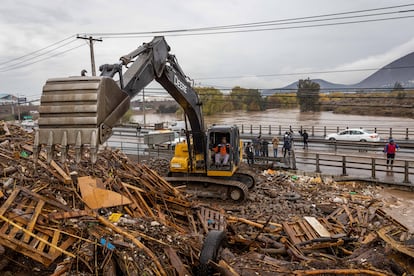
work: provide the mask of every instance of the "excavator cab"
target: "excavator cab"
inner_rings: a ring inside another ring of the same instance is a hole
[[[237,169],[240,163],[241,157],[240,153],[241,153],[240,135],[237,126],[213,125],[207,132],[208,147],[207,152],[207,174],[210,176],[231,176]]]

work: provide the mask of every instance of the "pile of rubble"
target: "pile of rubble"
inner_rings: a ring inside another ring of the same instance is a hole
[[[35,162],[32,157],[33,136],[17,126],[0,123],[0,274],[41,275],[196,275],[215,273],[222,275],[397,275],[408,274],[414,255],[414,238],[407,228],[387,215],[381,208],[381,202],[375,198],[375,188],[344,185],[318,177],[297,176],[290,173],[269,170],[257,171],[258,185],[243,204],[219,201],[195,199],[165,181],[161,176],[168,170],[168,161],[152,160],[144,164],[137,164],[120,152],[106,149],[99,154],[97,164],[91,164],[86,158],[79,163],[74,162],[73,153],[69,153],[67,163],[47,162],[44,154]],[[209,255],[221,255],[204,270],[205,259]],[[225,233],[225,237],[214,235],[219,232]],[[401,261],[396,261],[391,255],[398,256]]]

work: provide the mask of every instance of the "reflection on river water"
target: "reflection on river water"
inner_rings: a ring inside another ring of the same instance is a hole
[[[414,128],[414,119],[406,118],[389,117],[381,116],[367,116],[343,114],[335,114],[331,112],[310,112],[302,113],[297,109],[269,109],[265,111],[256,112],[236,111],[228,112],[210,116],[205,116],[206,125],[217,124],[258,125],[287,126],[291,125],[295,130],[301,126],[307,127],[316,126],[326,126],[330,128],[335,127],[344,128],[348,127],[353,128],[365,128],[369,129],[378,128],[393,128],[397,129]],[[156,114],[152,113],[145,116],[145,123],[150,124],[165,122],[171,122],[182,119],[173,114]],[[144,121],[144,115],[136,115],[132,117],[134,121],[142,124]]]

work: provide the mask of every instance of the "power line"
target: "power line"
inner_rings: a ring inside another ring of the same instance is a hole
[[[22,58],[19,59],[23,59],[22,61],[15,63],[11,64],[13,65],[4,66],[0,66],[0,70],[8,68],[12,68],[20,64],[22,64],[31,60],[48,54],[66,46],[76,41],[76,39],[74,39],[61,45],[53,48],[43,53],[38,54],[32,57],[26,59]],[[6,63],[10,63],[10,60],[9,62]],[[48,48],[50,48],[49,46]],[[37,52],[39,52],[38,50]]]
[[[254,22],[238,24],[227,25],[223,25],[207,27],[197,28],[177,29],[157,31],[135,32],[120,32],[102,33],[98,33],[84,34],[87,35],[113,37],[117,36],[132,37],[143,35],[166,34],[207,31],[228,29],[247,28],[267,26],[271,25],[292,24],[315,22],[316,21],[302,21],[305,20],[343,15],[377,11],[394,9],[412,6],[414,6],[414,4],[408,4],[404,5],[401,5],[370,9],[361,10],[346,12],[326,14],[311,16],[301,17],[286,19],[282,19],[266,21]],[[344,17],[318,19],[318,21],[328,21],[342,19],[360,18],[361,17],[375,16],[391,14],[405,12],[411,12],[414,10],[404,10],[400,11],[396,11],[385,13],[369,14]],[[213,34],[212,32],[207,34]]]
[[[14,58],[5,62],[0,63],[0,65],[2,65],[7,64],[12,62],[26,57],[37,53],[54,46],[63,42],[73,37],[73,35],[66,37],[66,38],[51,44],[42,48],[29,53],[19,57]]]
[[[241,78],[260,77],[264,77],[287,76],[304,75],[319,74],[323,74],[340,73],[355,72],[372,71],[376,71],[380,69],[394,70],[397,69],[405,69],[414,68],[414,65],[410,66],[402,66],[388,67],[370,68],[352,69],[334,70],[316,71],[304,72],[282,73],[267,74],[251,75],[226,76],[222,77],[211,77],[199,78],[195,77],[192,79],[197,80],[207,80],[230,79]]]
[[[85,44],[81,44],[81,45],[76,46],[72,48],[66,50],[52,55],[39,60],[38,60],[31,62],[15,67],[8,68],[6,69],[0,70],[0,72],[5,72],[13,70],[22,68],[28,66],[26,65],[31,65],[57,56],[64,54],[68,52],[84,46],[85,46]]]

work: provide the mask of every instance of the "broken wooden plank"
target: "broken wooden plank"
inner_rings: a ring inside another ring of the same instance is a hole
[[[331,237],[331,235],[321,223],[314,217],[305,216],[304,218],[309,224],[318,234],[321,237]]]
[[[32,232],[42,209],[45,203],[44,201],[40,200],[39,200],[37,204],[33,214],[31,220],[27,226],[26,230],[27,229],[30,232]],[[25,234],[23,238],[23,242],[27,243],[29,241],[30,237],[29,235]]]
[[[80,210],[78,211],[60,212],[56,212],[48,214],[49,219],[55,220],[64,219],[74,218],[78,217],[87,216],[94,216],[93,212],[89,210]]]
[[[181,260],[178,256],[175,250],[170,247],[168,247],[164,249],[164,251],[167,255],[172,265],[175,269],[179,276],[188,276],[192,275],[186,268]]]

